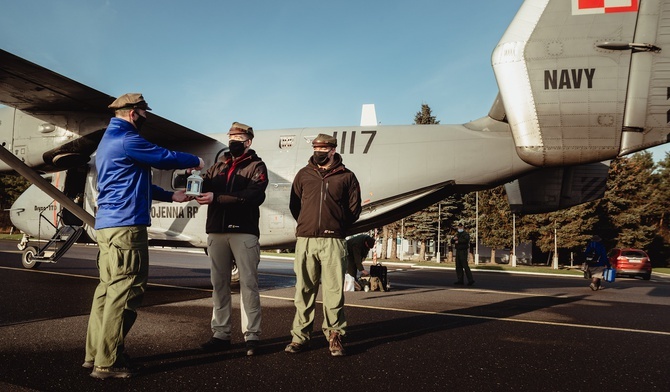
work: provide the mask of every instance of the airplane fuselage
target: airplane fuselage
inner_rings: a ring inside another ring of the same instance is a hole
[[[264,248],[286,247],[295,241],[295,222],[288,208],[291,185],[296,172],[306,165],[312,153],[311,140],[320,133],[333,134],[338,140],[337,152],[342,155],[344,164],[355,173],[361,185],[363,211],[356,226],[361,230],[383,225],[390,213],[401,209],[404,216],[411,214],[421,206],[421,199],[436,192],[463,192],[491,187],[533,169],[530,165],[523,163],[514,152],[512,136],[504,124],[490,120],[487,127],[482,126],[482,121],[462,125],[428,125],[310,128],[258,131],[251,148],[264,160],[268,168],[269,182],[260,216],[261,244]],[[205,230],[206,208],[192,201],[188,203],[154,202],[151,208],[152,223],[150,233],[152,239],[173,242],[184,242],[197,247],[205,247],[207,242]],[[12,207],[12,220],[17,227],[34,236],[37,232],[35,224],[41,208],[51,203],[53,199],[35,188],[21,196]],[[90,161],[86,177],[83,206],[90,213],[95,213],[96,186],[95,168]],[[165,189],[174,190],[174,171],[153,170],[153,182]],[[202,157],[208,165],[212,165],[221,150],[208,150],[197,148],[186,150]],[[226,134],[209,135],[225,144],[228,138]],[[53,179],[64,185],[63,174],[53,174]],[[89,235],[94,238],[95,233],[89,228]],[[79,192],[70,190],[70,194]]]

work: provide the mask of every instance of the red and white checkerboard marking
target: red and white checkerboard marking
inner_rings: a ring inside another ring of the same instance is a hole
[[[596,14],[626,12],[637,12],[639,0],[572,0],[572,15]]]

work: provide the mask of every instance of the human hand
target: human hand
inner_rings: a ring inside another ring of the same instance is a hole
[[[361,276],[369,276],[369,272],[364,269],[364,270],[361,271]]]
[[[189,196],[185,194],[185,190],[178,190],[180,191],[175,191],[172,196],[172,201],[177,202],[184,202],[192,200],[192,197]]]
[[[202,205],[206,204],[210,204],[213,202],[214,196],[213,192],[206,192],[195,198],[195,199],[198,203]]]
[[[204,167],[204,160],[202,158],[198,157],[199,161],[199,163],[198,167],[194,168],[196,170],[202,170]]]

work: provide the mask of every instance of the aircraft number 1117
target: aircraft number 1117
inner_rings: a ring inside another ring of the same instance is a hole
[[[357,131],[352,131],[349,135],[347,131],[343,131],[340,136],[336,130],[333,135],[338,141],[340,148],[339,154],[343,154],[347,153],[346,149],[347,141],[349,146],[348,153],[351,154],[355,154],[355,143],[356,139]],[[371,130],[369,131],[360,131],[364,138],[367,134],[368,139],[362,154],[367,154],[376,135],[377,131],[375,130]]]

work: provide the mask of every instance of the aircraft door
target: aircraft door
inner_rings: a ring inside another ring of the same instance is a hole
[[[85,184],[83,198],[83,208],[88,212],[95,217],[97,210],[97,172],[95,164],[95,153],[91,158],[89,164],[85,166],[87,169],[85,177]],[[96,242],[96,237],[95,228],[88,225],[85,226],[86,233],[92,241]]]
[[[86,181],[86,177],[88,173],[88,166],[86,165],[67,170],[67,174],[65,180],[63,192],[66,196],[74,201],[78,205],[83,207],[84,199],[84,193]],[[81,226],[83,225],[83,221],[63,207],[62,214],[63,223],[67,225]]]

